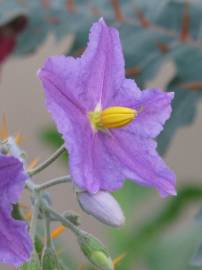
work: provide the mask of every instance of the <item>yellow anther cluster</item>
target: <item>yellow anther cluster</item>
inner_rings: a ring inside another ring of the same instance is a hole
[[[103,130],[113,128],[120,128],[125,126],[132,122],[136,117],[137,115],[137,111],[133,109],[126,107],[117,106],[113,106],[105,109],[102,111],[98,111],[90,112],[88,115],[93,129],[98,130]]]

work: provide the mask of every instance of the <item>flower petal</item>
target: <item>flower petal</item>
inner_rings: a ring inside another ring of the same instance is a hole
[[[0,202],[2,202],[7,205],[16,203],[19,198],[20,195],[23,190],[25,181],[27,178],[27,176],[24,171],[22,162],[21,162],[17,159],[14,157],[10,156],[0,155],[0,187],[1,195]]]
[[[18,266],[29,259],[31,255],[32,247],[31,240],[28,234],[28,230],[27,226],[25,222],[21,221],[14,220],[11,216],[12,204],[16,203],[23,189],[26,178],[27,180],[27,176],[24,171],[22,162],[15,158],[16,157],[0,155],[0,189],[1,193],[0,204],[0,261],[4,263],[9,263]]]
[[[140,135],[144,137],[150,137],[154,138],[163,130],[163,126],[166,121],[170,116],[172,110],[171,106],[171,102],[175,94],[171,92],[164,92],[158,89],[149,89],[147,90],[143,90],[139,98],[129,103],[129,107],[135,108],[139,112],[135,120],[129,125],[125,127],[125,129],[136,134]]]
[[[0,211],[0,262],[13,265],[17,267],[18,266],[29,260],[30,256],[31,256],[32,246],[31,240],[28,234],[28,230],[26,222],[15,220],[10,216],[10,213],[11,209],[7,208],[8,209],[2,208],[2,204],[0,210]]]
[[[94,23],[90,31],[89,42],[87,48],[83,54],[81,58],[82,71],[82,76],[80,76],[84,86],[86,99],[88,99],[91,103],[89,109],[93,110],[97,104],[97,103],[101,102],[102,106],[106,107],[116,92],[121,86],[125,74],[123,57],[121,45],[118,32],[116,29],[107,26],[103,19],[100,19],[98,23]]]
[[[85,108],[84,103],[82,99],[82,92],[85,90],[82,88],[80,88],[79,82],[80,82],[79,78],[80,70],[80,61],[75,59],[71,57],[59,56],[48,57],[43,67],[39,70],[37,74],[42,82],[44,87],[47,98],[48,103],[50,98],[55,102],[66,109],[70,114],[79,113],[85,113]]]
[[[122,129],[112,131],[112,136],[109,136],[105,141],[109,152],[118,158],[122,164],[122,168],[125,174],[125,177],[138,182],[139,183],[146,186],[150,186],[154,187],[159,191],[162,196],[172,195],[176,195],[175,184],[175,174],[169,169],[165,163],[160,157],[156,151],[156,142],[149,138],[134,136],[134,134],[130,133],[123,129]]]
[[[42,68],[38,71],[38,75],[42,82],[46,93],[48,92],[58,104],[63,97],[63,102],[70,111],[73,106],[75,110],[85,111],[84,109],[88,111],[93,110],[100,101],[104,108],[116,92],[120,87],[124,78],[124,63],[122,51],[118,33],[116,29],[108,27],[102,18],[98,22],[93,25],[90,32],[88,45],[81,58],[74,59],[73,57],[57,56],[49,57]],[[47,82],[52,85],[52,91],[48,85]],[[60,96],[60,101],[57,96]]]

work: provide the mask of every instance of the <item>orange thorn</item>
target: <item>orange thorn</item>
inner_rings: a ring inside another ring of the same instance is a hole
[[[23,139],[23,137],[21,133],[17,133],[15,137],[15,142],[18,146],[19,145],[22,143]]]
[[[120,255],[113,259],[113,265],[114,267],[122,261],[125,257],[127,253],[124,253]]]
[[[119,1],[120,0],[111,0],[111,3],[114,10],[115,16],[116,19],[121,22],[122,20],[123,22],[124,18],[121,8]]]
[[[187,0],[184,4],[184,8],[182,20],[182,23],[180,35],[180,39],[182,42],[186,41],[189,36],[189,30],[190,22],[189,5],[188,1]]]
[[[27,170],[28,168],[28,171],[31,170],[38,164],[39,160],[40,159],[36,158],[32,160],[28,166]]]
[[[51,238],[54,239],[58,237],[59,235],[65,231],[65,227],[62,225],[60,225],[54,229],[51,233]]]
[[[2,125],[0,129],[0,139],[3,140],[7,140],[9,136],[8,128],[7,119],[5,113],[3,115],[2,121]]]

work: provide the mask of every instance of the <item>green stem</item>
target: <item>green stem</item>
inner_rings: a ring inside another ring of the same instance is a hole
[[[40,185],[38,185],[34,188],[38,191],[40,191],[48,188],[59,184],[71,182],[71,177],[68,175],[60,177],[59,177],[48,181]]]
[[[32,217],[30,225],[30,233],[32,238],[32,242],[35,243],[36,230],[38,219],[39,210],[40,204],[40,197],[39,199],[40,194],[35,192],[36,193],[32,193],[35,194],[34,199],[35,200],[34,204]]]
[[[48,214],[45,215],[45,221],[44,219],[45,224],[45,228],[46,240],[46,246],[48,247],[52,247],[51,231],[50,228],[50,220],[48,216]]]
[[[64,144],[54,153],[46,160],[42,163],[37,166],[37,167],[30,171],[29,172],[29,176],[32,176],[40,172],[50,165],[52,163],[65,151],[65,147]]]
[[[66,218],[65,218],[61,215],[55,211],[55,210],[48,206],[46,202],[43,200],[41,200],[41,205],[44,211],[45,211],[51,215],[58,221],[60,221],[63,225],[67,227],[78,236],[79,236],[84,233],[83,231],[76,226],[70,221]]]

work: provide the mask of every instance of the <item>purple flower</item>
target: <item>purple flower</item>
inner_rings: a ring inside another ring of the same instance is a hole
[[[75,185],[93,194],[101,190],[112,191],[120,188],[126,178],[131,179],[145,186],[155,187],[163,196],[176,194],[175,185],[175,175],[165,164],[156,151],[156,143],[153,139],[162,131],[164,122],[169,118],[171,111],[170,104],[174,94],[163,92],[157,89],[140,90],[133,80],[125,78],[124,62],[122,50],[117,30],[106,25],[102,18],[91,28],[88,46],[80,58],[76,58],[61,56],[55,56],[48,58],[43,67],[38,73],[45,90],[47,108],[51,114],[64,138],[66,147],[70,154],[70,171]]]
[[[31,240],[28,234],[28,230],[27,225],[25,222],[13,219],[11,215],[12,209],[12,204],[15,204],[18,200],[21,193],[24,187],[24,184],[27,177],[23,169],[23,164],[17,159],[11,156],[0,155],[0,190],[1,194],[0,201],[0,262],[15,265],[13,266],[18,266],[29,259],[31,255],[32,247]]]

